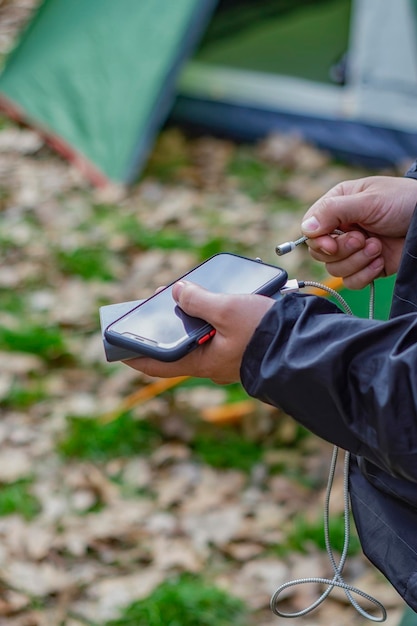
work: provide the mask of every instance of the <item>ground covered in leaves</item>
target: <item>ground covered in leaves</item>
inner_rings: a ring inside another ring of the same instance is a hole
[[[277,263],[275,244],[298,236],[299,220],[308,205],[338,181],[370,173],[330,161],[328,156],[292,137],[273,136],[253,147],[207,137],[188,138],[179,128],[164,129],[140,180],[128,190],[113,186],[97,191],[79,173],[47,148],[36,133],[0,119],[0,625],[17,626],[188,626],[270,626],[284,622],[269,611],[269,599],[278,585],[295,578],[332,576],[323,538],[323,506],[331,449],[278,411],[248,398],[237,384],[219,389],[207,381],[183,380],[164,386],[104,357],[98,312],[100,306],[144,297],[217,251],[235,252]],[[403,607],[397,595],[362,556],[353,530],[345,580],[382,599],[389,611],[388,626],[396,626]],[[365,624],[349,606],[343,593],[335,591],[318,612],[291,621],[296,625]],[[292,278],[325,278],[324,269],[311,263],[305,250],[299,249],[280,261]],[[331,533],[337,555],[343,543],[343,482],[340,468],[333,489]],[[282,610],[297,612],[312,602],[322,590],[319,583],[288,588]],[[0,42],[7,49],[10,24],[4,31]]]

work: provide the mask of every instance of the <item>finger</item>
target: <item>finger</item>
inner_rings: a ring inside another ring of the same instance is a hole
[[[380,257],[381,253],[381,247],[378,241],[372,241],[362,249],[352,254],[345,258],[342,257],[338,260],[326,261],[326,269],[333,275],[345,278],[361,271],[368,266],[375,259]]]
[[[364,288],[377,278],[386,275],[384,270],[385,266],[384,261],[382,257],[378,257],[361,270],[343,279],[345,286],[349,289],[356,290]]]
[[[126,360],[125,364],[149,376],[163,378],[171,378],[181,376],[190,376],[200,378],[209,378],[221,385],[239,381],[239,367],[232,367],[233,362],[227,361],[226,370],[221,369],[225,362],[225,354],[228,358],[228,351],[219,347],[215,347],[216,342],[222,344],[222,340],[216,334],[210,341],[200,346],[182,358],[173,362],[164,362],[147,357],[140,357]]]
[[[173,296],[180,308],[189,315],[203,319],[215,328],[221,323],[223,316],[222,314],[224,294],[213,293],[194,283],[183,281],[179,281],[173,287]]]
[[[329,234],[338,228],[343,230],[343,226],[359,223],[369,218],[370,209],[369,204],[369,200],[364,214],[364,207],[363,194],[358,193],[345,196],[341,195],[335,196],[328,195],[324,196],[314,204],[306,213],[302,222],[301,227],[302,233],[310,238],[314,238],[325,234]]]
[[[196,375],[194,363],[195,357],[193,353],[173,362],[165,362],[147,357],[139,357],[126,360],[123,362],[128,366],[145,374],[153,377],[168,378],[180,376]]]
[[[334,237],[319,237],[315,239],[311,239],[307,240],[307,245],[309,246],[311,255],[314,259],[324,262],[329,262],[329,255],[335,260],[339,260],[347,258],[360,250],[364,249],[367,243],[367,239],[363,233],[358,231],[350,231],[348,233]],[[380,253],[381,244],[379,244],[378,249],[373,256]]]
[[[242,336],[248,333],[252,334],[254,321],[258,322],[270,307],[274,304],[274,300],[266,296],[255,294],[231,294],[213,293],[193,283],[181,281],[173,286],[173,295],[181,309],[189,315],[203,319],[216,329],[217,333],[214,339],[220,335],[230,336],[232,334]],[[232,314],[234,322],[232,328],[230,320]]]

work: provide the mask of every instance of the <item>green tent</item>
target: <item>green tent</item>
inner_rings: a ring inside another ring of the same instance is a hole
[[[415,52],[417,28],[416,0],[254,0],[43,0],[7,61],[0,76],[0,107],[12,116],[41,130],[50,143],[84,170],[98,184],[107,180],[130,184],[139,175],[157,132],[168,119],[201,130],[252,141],[275,131],[295,133],[341,157],[372,165],[405,164],[417,155],[417,56]]]
[[[168,115],[174,97],[177,72],[198,41],[214,8],[215,0],[204,0],[199,4],[194,0],[144,0],[45,0],[40,6],[16,47],[10,55],[0,78],[0,106],[12,116],[39,128],[54,147],[77,164],[97,185],[106,180],[129,182],[135,178],[151,146],[155,134]]]
[[[371,314],[374,319],[385,320],[389,318],[392,298],[396,275],[385,278],[380,278],[375,281],[374,286],[374,295],[373,310],[371,310],[371,291],[370,286],[360,290],[351,290],[339,285],[336,289],[350,307],[354,315],[363,318],[368,318]],[[330,298],[337,304],[337,299],[332,297]]]
[[[321,0],[292,3],[262,0],[230,0],[220,4],[199,48],[180,76],[177,101],[173,113],[177,121],[192,124],[198,128],[246,139],[256,139],[274,131],[294,133],[344,159],[373,167],[397,165],[403,167],[415,158],[417,151],[417,0]]]

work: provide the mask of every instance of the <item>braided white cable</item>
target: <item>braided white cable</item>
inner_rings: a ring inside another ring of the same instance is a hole
[[[361,616],[373,622],[384,622],[388,616],[384,605],[372,596],[354,586],[347,584],[342,575],[348,552],[350,536],[350,508],[348,475],[349,469],[350,453],[346,451],[344,459],[343,489],[344,503],[344,543],[339,563],[337,564],[331,544],[329,527],[331,494],[339,451],[338,447],[334,445],[326,492],[324,510],[324,533],[326,549],[334,574],[332,579],[313,577],[296,579],[280,585],[271,597],[270,604],[271,612],[280,617],[293,618],[305,616],[323,603],[335,588],[341,588],[345,593],[350,603]],[[311,605],[297,612],[287,613],[279,610],[278,606],[282,592],[287,588],[310,583],[327,585],[326,589]],[[347,314],[352,315],[352,310],[344,298],[335,290],[316,281],[303,281],[300,285],[319,288],[329,293],[340,303]],[[352,594],[359,596],[367,600],[380,610],[380,615],[373,615],[361,607]],[[374,319],[374,283],[372,283],[369,307],[369,318]]]
[[[348,315],[354,315],[349,305],[346,301],[341,295],[341,294],[334,289],[326,285],[319,282],[313,281],[304,281],[301,283],[305,286],[308,286],[318,288],[323,290],[327,292],[333,296],[342,306],[345,310]]]
[[[350,535],[350,509],[349,500],[348,477],[350,454],[345,451],[344,470],[344,542],[339,565],[336,562],[330,540],[329,522],[330,514],[330,497],[333,484],[339,449],[334,446],[326,493],[324,512],[324,531],[326,548],[335,576],[331,579],[316,577],[296,579],[280,585],[274,593],[270,602],[271,612],[280,617],[292,618],[305,616],[319,606],[330,594],[337,587],[343,589],[349,601],[358,613],[368,620],[375,622],[382,622],[386,620],[387,614],[385,607],[377,599],[356,587],[346,583],[342,575],[348,552]],[[284,590],[291,587],[311,583],[328,585],[324,592],[309,606],[299,611],[291,613],[286,613],[278,609],[279,597]],[[361,607],[351,594],[355,594],[367,600],[381,611],[381,616],[371,614]]]

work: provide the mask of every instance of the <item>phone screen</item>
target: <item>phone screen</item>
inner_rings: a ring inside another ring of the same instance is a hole
[[[172,296],[172,287],[173,283],[148,299],[108,327],[106,334],[110,342],[124,343],[123,338],[132,346],[132,342],[136,342],[141,353],[141,347],[156,348],[168,350],[177,346],[189,338],[197,336],[201,330],[211,328],[205,321],[188,315],[179,308]],[[222,253],[212,257],[181,278],[196,283],[215,293],[238,294],[261,292],[272,296],[286,281],[286,272],[280,268],[243,257],[227,253]]]

